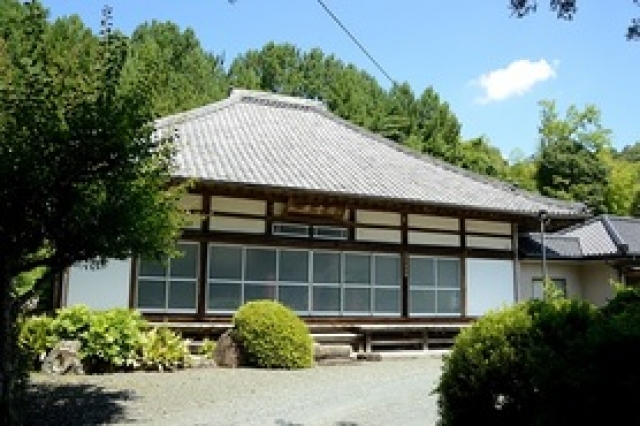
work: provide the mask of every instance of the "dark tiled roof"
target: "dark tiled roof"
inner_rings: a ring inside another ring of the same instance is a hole
[[[532,194],[507,184],[460,169],[426,155],[422,155],[356,126],[332,114],[319,102],[260,92],[235,90],[228,99],[214,104],[162,119],[157,122],[158,131],[178,135],[175,177],[193,178],[213,183],[234,183],[282,189],[290,189],[344,196],[370,198],[525,215],[534,215],[545,209],[550,216],[572,218],[585,217],[585,206],[580,203],[569,203]]]
[[[622,246],[626,246],[627,253],[631,255],[640,255],[640,218],[635,218],[612,216],[608,216],[608,220],[612,228],[620,239],[620,243]]]
[[[640,255],[640,219],[607,215],[601,215],[590,219],[585,222],[557,232],[545,235],[546,254],[550,257],[575,258],[622,257]],[[520,250],[524,257],[540,257],[542,253],[539,233],[525,234],[520,236]]]
[[[580,258],[584,255],[580,245],[580,240],[576,237],[571,237],[555,235],[545,235],[546,256],[551,259],[570,258]],[[527,257],[542,257],[542,239],[540,233],[529,233],[520,236],[519,247],[522,253],[526,253]]]

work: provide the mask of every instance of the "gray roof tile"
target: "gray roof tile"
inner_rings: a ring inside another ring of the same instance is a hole
[[[576,258],[620,257],[640,255],[640,219],[636,218],[602,215],[590,219],[585,222],[557,232],[545,235],[545,244],[547,248],[547,254],[551,257]],[[522,234],[519,241],[521,251],[525,257],[540,257],[542,253],[540,233]],[[580,250],[576,250],[576,243]]]
[[[510,185],[466,171],[425,155],[417,154],[395,143],[356,126],[332,114],[319,102],[260,92],[235,90],[227,100],[158,120],[156,128],[178,134],[175,176],[220,183],[237,183],[285,189],[297,189],[348,196],[379,198],[424,204],[531,215],[545,209],[553,217],[585,217],[584,205],[546,198],[516,189]]]
[[[640,255],[640,218],[623,217],[615,216],[607,216],[608,221],[613,231],[620,240],[620,244],[626,246],[626,252],[631,255]]]
[[[596,256],[601,255],[614,254],[618,252],[618,248],[612,239],[600,216],[583,223],[559,232],[560,235],[571,236],[579,239],[585,256]]]
[[[579,238],[575,237],[550,234],[545,236],[546,256],[551,259],[558,258],[580,258],[584,256]],[[540,233],[529,233],[520,236],[519,245],[520,251],[530,257],[542,257],[542,239]]]

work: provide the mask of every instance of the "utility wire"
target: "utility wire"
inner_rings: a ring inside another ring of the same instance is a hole
[[[372,55],[368,51],[363,45],[348,29],[341,21],[328,7],[322,0],[316,0],[326,12],[341,28],[359,48],[371,61],[384,76],[395,86],[397,83]]]

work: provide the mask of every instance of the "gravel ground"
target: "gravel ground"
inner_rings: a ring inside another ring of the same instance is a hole
[[[430,394],[440,376],[442,358],[433,356],[408,359],[386,359],[382,361],[356,362],[344,365],[318,367],[296,371],[208,368],[183,370],[175,373],[128,373],[86,376],[49,376],[37,373],[32,376],[32,402],[27,409],[28,425],[94,425],[115,424],[181,425],[304,426],[435,425],[437,420],[436,397]]]

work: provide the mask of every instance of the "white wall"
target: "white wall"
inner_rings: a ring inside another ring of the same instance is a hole
[[[613,290],[610,284],[610,280],[618,280],[617,272],[603,261],[586,262],[582,261],[551,261],[546,262],[550,279],[563,279],[567,282],[567,297],[578,299],[583,299],[598,306],[604,305],[608,299],[613,296]],[[540,260],[527,260],[521,262],[519,289],[519,300],[529,300],[532,295],[532,279],[539,279],[542,275]]]
[[[401,215],[398,213],[383,212],[363,210],[356,210],[356,222],[363,224],[375,224],[393,226],[400,226],[401,222]]]
[[[392,243],[401,243],[401,231],[399,230],[386,229],[374,228],[366,228],[360,227],[356,229],[355,236],[356,240],[361,241],[381,242]]]
[[[511,224],[507,222],[495,222],[491,221],[477,220],[467,219],[465,222],[467,232],[476,233],[494,234],[510,236],[512,232]]]
[[[104,268],[96,269],[88,269],[83,266],[73,266],[68,273],[68,286],[65,305],[85,304],[91,308],[100,310],[121,307],[125,308],[129,306],[129,296],[131,259],[125,260],[110,260]]]
[[[494,308],[500,308],[504,306],[513,304],[515,300],[514,293],[514,264],[512,260],[478,259],[467,259],[466,265],[467,285],[466,297],[467,313],[468,316],[479,316]]]
[[[460,224],[459,220],[455,218],[435,216],[422,215],[408,214],[408,225],[410,228],[433,229],[458,231],[460,228]]]
[[[606,265],[604,261],[599,262],[587,263],[581,268],[580,275],[582,285],[584,298],[598,306],[604,305],[607,301],[613,297],[613,289],[611,285],[611,280],[618,282],[619,278],[616,270]]]
[[[579,299],[584,297],[583,292],[583,287],[581,284],[581,268],[580,263],[563,261],[547,261],[547,266],[548,274],[551,279],[562,279],[566,280],[567,290],[567,297]],[[534,279],[538,280],[542,278],[542,268],[540,260],[522,260],[520,266],[520,274],[518,286],[519,294],[518,300],[522,301],[531,299],[533,295],[533,289],[532,284]]]

